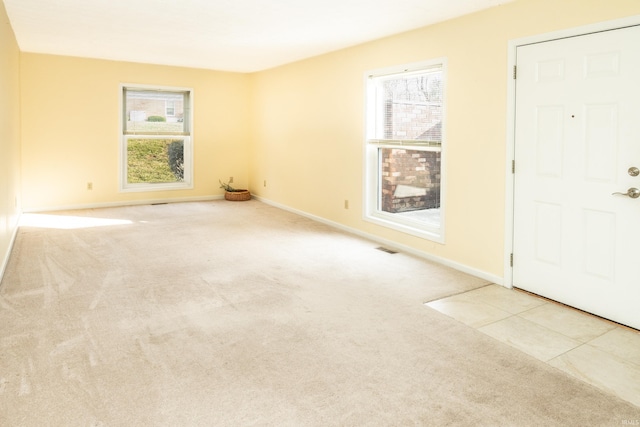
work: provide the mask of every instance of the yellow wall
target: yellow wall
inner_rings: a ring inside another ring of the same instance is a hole
[[[22,53],[21,70],[23,197],[25,209],[41,209],[167,199],[196,198],[222,194],[217,181],[233,175],[237,184],[268,200],[422,252],[458,263],[497,278],[503,275],[507,98],[507,45],[509,40],[602,21],[640,14],[640,2],[634,0],[518,0],[501,6],[425,28],[250,75],[181,68]],[[446,145],[446,243],[439,244],[374,225],[362,219],[363,197],[364,73],[369,70],[440,57],[448,58]],[[118,89],[120,83],[194,87],[195,186],[194,190],[145,193],[118,193]],[[4,48],[2,69],[15,70],[15,50],[7,60]],[[9,101],[10,117],[16,118],[15,101]],[[93,182],[94,190],[86,190],[86,182]],[[350,209],[344,209],[344,200],[349,200]]]
[[[0,279],[9,255],[10,248],[14,234],[17,228],[20,202],[20,105],[19,92],[19,50],[3,4],[0,2]]]
[[[508,40],[639,14],[640,2],[631,0],[519,0],[518,1],[429,27],[259,73],[252,77],[252,117],[254,121],[250,154],[250,186],[253,192],[270,200],[415,249],[421,252],[448,259],[494,277],[503,277],[507,98]],[[363,187],[364,74],[367,70],[438,58],[448,58],[446,130],[446,243],[442,245],[394,231],[366,222],[362,219]],[[350,210],[344,210],[344,200],[350,200]]]
[[[23,193],[25,210],[53,209],[72,206],[104,205],[149,200],[202,198],[223,194],[217,179],[227,180],[231,175],[238,186],[247,185],[248,173],[247,151],[248,147],[248,75],[183,68],[26,53],[21,54],[21,66]],[[194,189],[180,190],[159,192],[123,193],[118,192],[119,120],[119,88],[121,83],[189,87],[194,89]],[[93,190],[87,190],[87,182],[93,182]]]

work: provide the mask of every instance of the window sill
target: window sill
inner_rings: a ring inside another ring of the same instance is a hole
[[[444,244],[444,236],[442,227],[436,227],[423,224],[418,221],[414,221],[406,219],[400,219],[390,214],[380,213],[366,214],[364,219],[369,222],[417,237],[439,243]]]
[[[120,192],[126,193],[129,192],[146,192],[161,191],[182,190],[186,190],[193,189],[193,184],[187,183],[179,182],[181,183],[153,183],[129,184],[125,186],[120,188]]]

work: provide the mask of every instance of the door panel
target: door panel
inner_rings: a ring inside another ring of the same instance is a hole
[[[640,59],[640,26],[615,30],[517,47],[517,60],[515,147],[516,172],[514,180],[514,254],[513,285],[636,328],[640,328],[640,277],[636,271],[640,261],[640,198],[611,194],[640,186],[640,177],[627,173],[630,166],[640,167]]]

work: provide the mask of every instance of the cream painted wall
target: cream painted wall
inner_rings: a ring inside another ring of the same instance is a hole
[[[592,23],[640,14],[640,2],[632,0],[519,0],[508,4],[429,27],[252,75],[252,139],[250,149],[250,187],[254,193],[270,201],[332,221],[353,229],[407,246],[424,253],[450,260],[492,277],[503,277],[505,206],[505,166],[507,114],[507,46],[509,40]],[[439,57],[448,58],[446,144],[446,243],[439,244],[374,225],[362,219],[363,195],[363,129],[364,73],[368,70],[431,59]],[[350,209],[344,210],[344,200],[350,200]]]
[[[21,53],[22,142],[23,192],[25,210],[57,209],[67,207],[95,206],[157,200],[196,199],[223,194],[217,179],[227,180],[230,175],[239,186],[247,186],[248,174],[248,75],[173,67],[26,53]],[[118,188],[119,122],[119,87],[120,83],[188,87],[194,89],[194,188],[189,190],[131,193],[119,193]],[[87,182],[93,182],[93,190],[87,190]]]
[[[221,194],[217,181],[233,175],[237,184],[268,200],[428,254],[440,257],[497,278],[503,275],[507,92],[507,46],[508,40],[602,21],[640,14],[640,2],[634,0],[518,0],[495,8],[425,28],[251,75],[181,68],[23,53],[20,64],[23,204],[26,210],[132,203],[141,201],[200,198]],[[364,73],[368,70],[439,57],[448,58],[446,145],[446,243],[439,244],[374,225],[362,220]],[[194,190],[139,193],[118,193],[118,84],[133,83],[192,87],[195,91],[195,186]],[[10,54],[3,53],[2,69],[15,73],[15,65],[4,65],[15,60],[15,42]],[[16,214],[6,205],[11,193],[0,200],[0,209],[5,217]],[[16,101],[1,100],[2,108],[15,109]],[[0,178],[16,183],[17,165],[9,178]],[[0,244],[6,241],[6,232],[0,232]],[[94,190],[86,190],[86,182],[93,182]],[[8,114],[15,123],[18,112]],[[344,200],[349,200],[350,209],[344,209]],[[17,128],[9,137],[17,138]]]
[[[9,256],[11,246],[18,224],[20,201],[20,114],[19,81],[19,50],[3,4],[0,2],[0,280]]]

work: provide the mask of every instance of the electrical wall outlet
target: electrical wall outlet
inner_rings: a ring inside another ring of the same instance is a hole
[[[229,179],[228,183],[230,184],[233,183],[233,176],[230,176]]]
[[[93,188],[93,183],[91,182],[87,182],[87,190],[92,190]]]
[[[349,209],[349,200],[345,200],[344,203],[344,209]]]
[[[268,181],[264,180],[263,185],[265,188],[267,186],[267,182]]]

